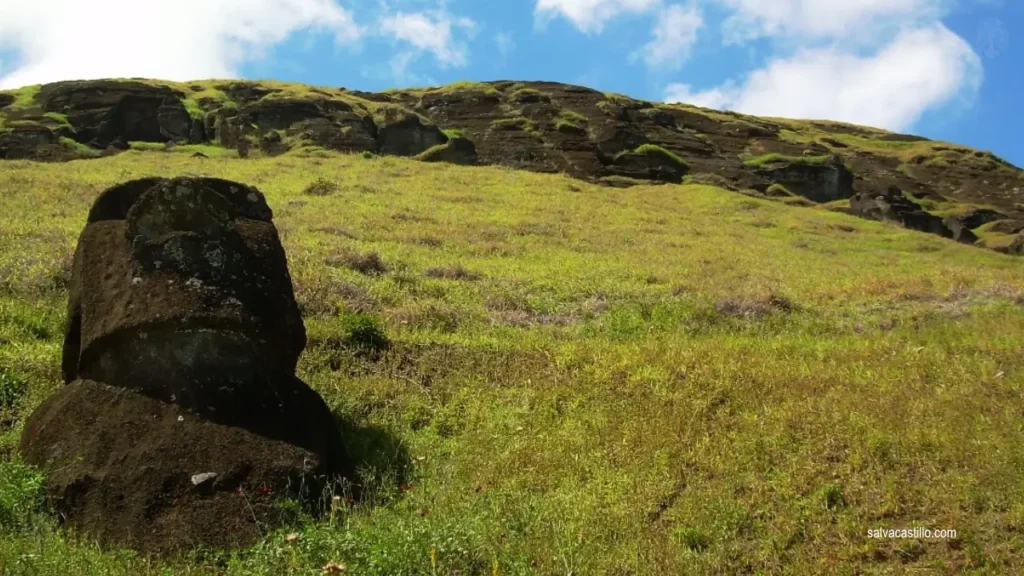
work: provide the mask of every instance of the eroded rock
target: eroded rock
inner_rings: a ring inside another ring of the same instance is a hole
[[[27,421],[20,445],[26,461],[48,470],[47,492],[65,523],[105,542],[159,552],[194,546],[246,545],[261,535],[258,524],[275,522],[274,500],[292,496],[315,506],[325,485],[352,472],[331,412],[320,396],[295,377],[296,362],[306,343],[305,329],[295,301],[285,255],[263,195],[253,187],[211,178],[148,178],[109,188],[95,201],[75,252],[62,363],[65,387],[45,401]],[[197,474],[208,474],[200,484],[190,481]]]
[[[865,193],[859,193],[850,198],[850,213],[866,218],[897,223],[907,228],[938,235],[965,243],[974,243],[978,238],[960,222],[954,219],[944,219],[927,212],[918,204],[905,196],[899,188],[891,186],[885,194],[876,196]]]

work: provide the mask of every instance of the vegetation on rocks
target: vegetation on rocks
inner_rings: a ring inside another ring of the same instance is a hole
[[[817,165],[827,164],[832,158],[828,155],[814,156],[789,156],[777,153],[770,153],[745,160],[744,164],[749,167],[760,167],[776,163],[789,163],[794,164]]]

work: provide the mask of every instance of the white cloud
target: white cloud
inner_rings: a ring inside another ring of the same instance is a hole
[[[466,66],[468,59],[468,49],[465,44],[455,40],[452,28],[461,28],[472,33],[476,26],[474,21],[466,17],[454,18],[443,12],[426,12],[408,13],[400,12],[394,15],[383,17],[380,21],[380,30],[382,34],[407,44],[418,51],[431,53],[441,68]]]
[[[802,49],[790,57],[773,59],[766,67],[753,72],[740,82],[729,82],[711,90],[695,91],[686,84],[671,84],[666,91],[666,101],[691,103],[707,107],[731,109],[755,115],[838,120],[896,130],[906,130],[926,111],[947,104],[959,96],[971,98],[980,86],[983,73],[979,57],[964,40],[939,23],[927,26],[902,30],[891,42],[871,55],[861,56],[845,52],[835,47]]]
[[[585,33],[600,33],[608,20],[625,13],[642,13],[651,10],[660,4],[660,0],[536,0],[534,13],[538,23],[543,24],[560,15],[568,20],[579,30]]]
[[[640,53],[648,67],[678,70],[689,57],[690,50],[697,39],[697,34],[704,24],[700,9],[694,2],[686,6],[671,5],[661,10],[653,30],[653,39],[645,45]]]
[[[723,25],[724,35],[727,43],[736,43],[761,37],[780,36],[820,38],[873,39],[881,29],[910,23],[932,21],[948,9],[952,0],[715,0],[732,12]]]
[[[0,79],[0,88],[61,80],[140,76],[176,80],[236,77],[241,63],[261,56],[267,50],[301,29],[332,33],[337,44],[356,43],[366,31],[354,21],[352,13],[333,0],[90,0],[0,0],[0,47],[11,48],[17,55],[13,68]]]
[[[499,53],[503,59],[508,57],[511,53],[515,51],[517,45],[511,33],[505,32],[500,32],[495,35],[494,39]]]

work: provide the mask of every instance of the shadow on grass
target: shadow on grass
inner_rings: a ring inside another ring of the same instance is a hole
[[[353,464],[354,475],[351,479],[350,490],[347,494],[335,495],[348,499],[348,503],[366,506],[377,506],[387,504],[402,494],[403,486],[407,483],[412,467],[412,461],[404,442],[387,429],[377,425],[360,423],[345,415],[335,411],[334,415],[349,457]]]

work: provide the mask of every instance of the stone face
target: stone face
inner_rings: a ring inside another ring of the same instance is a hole
[[[27,461],[58,473],[49,480],[48,492],[68,524],[108,541],[160,552],[191,543],[214,545],[249,541],[258,534],[252,513],[238,514],[237,490],[253,490],[270,485],[273,495],[309,498],[329,480],[352,472],[331,413],[321,397],[294,376],[297,361],[306,342],[305,330],[295,301],[285,255],[263,195],[255,188],[224,180],[201,178],[149,178],[126,183],[103,192],[93,206],[75,252],[61,370],[67,386],[49,399],[28,420],[20,445]],[[189,474],[216,473],[217,482],[189,484]],[[235,531],[230,537],[216,535],[218,530]],[[260,523],[274,519],[256,514]],[[155,508],[146,502],[164,502]]]

